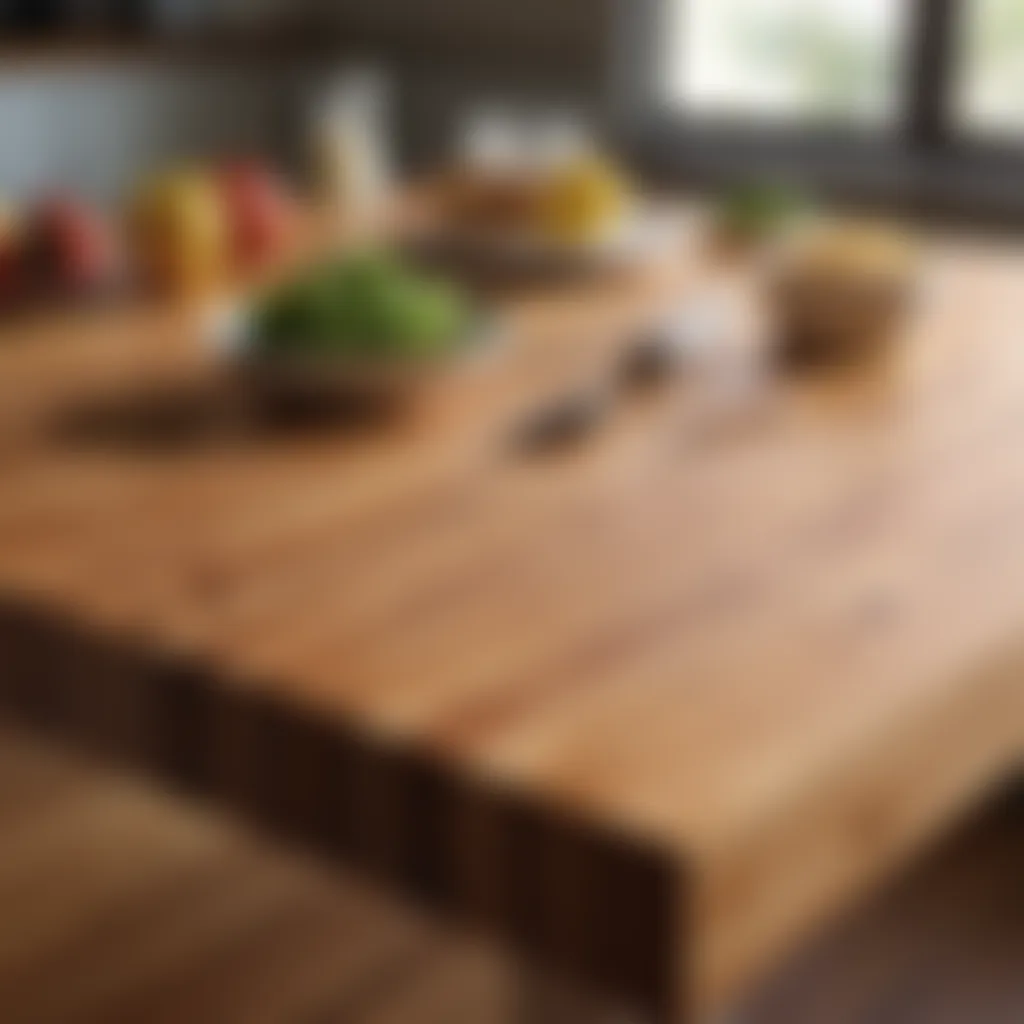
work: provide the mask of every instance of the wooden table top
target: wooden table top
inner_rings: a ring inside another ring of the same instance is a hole
[[[682,259],[616,281],[567,283],[509,301],[507,342],[491,361],[439,384],[386,423],[278,424],[254,415],[212,365],[193,315],[149,309],[98,312],[15,328],[0,349],[0,591],[9,621],[0,638],[11,702],[103,737],[103,745],[243,805],[293,830],[358,852],[453,907],[479,915],[540,954],[629,992],[666,1017],[720,1003],[824,917],[898,864],[1022,759],[1024,692],[1017,673],[1024,627],[1024,357],[1016,323],[1024,256],[1005,246],[936,243],[920,308],[889,363],[851,378],[755,377],[724,357],[643,398],[625,399],[595,437],[571,452],[529,457],[508,442],[523,414],[545,398],[611,367],[623,341],[656,310],[709,287],[706,273]]]

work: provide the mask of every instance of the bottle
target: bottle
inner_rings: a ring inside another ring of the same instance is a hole
[[[312,137],[314,185],[317,196],[326,209],[337,215],[356,217],[374,213],[391,189],[392,177],[385,130],[386,84],[380,76],[369,72],[360,72],[345,77],[330,90],[326,101],[319,106],[314,115]]]

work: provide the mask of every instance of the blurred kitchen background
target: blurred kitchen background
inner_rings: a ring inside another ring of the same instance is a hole
[[[297,159],[307,115],[333,74],[350,62],[379,64],[391,74],[399,149],[407,161],[423,162],[447,143],[453,122],[467,104],[483,95],[534,102],[558,102],[599,112],[608,38],[602,22],[612,15],[604,0],[565,0],[555,5],[536,2],[509,4],[499,0],[378,0],[370,5],[352,0],[264,0],[260,2],[205,3],[176,0],[131,3],[9,2],[0,7],[6,14],[0,70],[0,121],[5,131],[0,153],[0,187],[15,196],[61,186],[114,198],[147,168],[178,158],[236,151],[275,151]]]
[[[745,154],[752,136],[827,126],[832,134],[906,135],[908,95],[922,85],[949,111],[943,140],[959,153],[1013,149],[1024,126],[1024,6],[1015,0],[944,0],[932,5],[948,12],[920,43],[914,24],[919,5],[872,0],[859,3],[750,0],[697,0],[677,7],[671,30],[660,39],[659,97],[694,130],[670,140],[626,99],[638,92],[629,51],[642,43],[645,19],[635,13],[659,0],[518,0],[247,0],[5,0],[0,6],[3,46],[0,58],[0,188],[14,195],[60,185],[115,196],[145,168],[176,157],[237,149],[272,149],[296,159],[309,105],[346,62],[379,64],[392,78],[397,149],[408,164],[425,164],[444,151],[465,108],[482,100],[563,106],[628,136],[652,166],[706,174],[736,167],[735,148]],[[990,176],[971,159],[963,167],[909,168],[904,161],[855,170],[860,191],[949,192],[948,178],[956,178],[975,205],[993,202]],[[952,50],[954,75],[932,82],[934,50]],[[834,147],[818,160],[842,180],[851,171]],[[936,125],[916,124],[912,131],[927,135]],[[736,137],[729,124],[754,129]],[[757,160],[772,160],[759,145]]]

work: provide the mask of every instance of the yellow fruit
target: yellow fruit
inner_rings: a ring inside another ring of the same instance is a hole
[[[135,250],[143,272],[149,281],[162,290],[181,295],[192,295],[208,291],[221,283],[228,268],[229,246],[229,231],[219,189],[212,177],[201,171],[184,170],[164,174],[146,183],[137,193],[132,204],[130,217]]]
[[[0,201],[0,245],[13,241],[19,235],[19,221],[13,205],[5,201]]]
[[[592,156],[567,165],[563,168],[554,172],[542,190],[541,221],[543,229],[557,239],[568,242],[583,243],[599,239],[620,223],[629,203],[630,189],[623,175],[609,162]]]

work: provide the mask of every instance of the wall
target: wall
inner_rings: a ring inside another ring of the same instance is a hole
[[[130,67],[60,68],[42,66],[17,68],[0,73],[0,192],[17,197],[66,184],[103,198],[115,198],[141,169],[183,156],[226,149],[274,146],[279,125],[278,82],[243,68],[224,69],[187,67],[135,68]]]
[[[403,148],[414,163],[432,163],[448,148],[462,114],[476,102],[505,102],[528,106],[559,106],[581,111],[601,123],[607,110],[609,28],[613,0],[372,0],[325,0],[342,40],[389,63],[397,78]]]
[[[600,116],[603,110],[603,76],[609,0],[289,0],[297,6],[301,2],[338,37],[338,62],[321,60],[304,77],[243,63],[224,68],[186,64],[42,65],[0,69],[0,195],[22,196],[66,184],[110,200],[145,168],[192,154],[243,149],[296,151],[310,94],[335,65],[341,68],[347,56],[377,61],[391,71],[395,80],[399,149],[414,165],[431,163],[447,150],[463,111],[478,101],[556,104]]]

